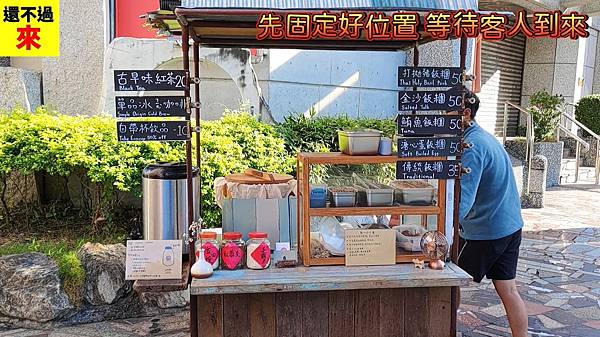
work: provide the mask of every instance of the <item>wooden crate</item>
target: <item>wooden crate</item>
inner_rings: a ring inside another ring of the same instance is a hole
[[[297,218],[299,238],[299,254],[305,266],[316,265],[345,265],[345,257],[314,258],[310,256],[310,216],[339,216],[362,215],[437,215],[437,230],[445,234],[446,196],[446,180],[440,180],[438,184],[438,201],[436,206],[407,206],[377,207],[344,207],[310,208],[310,190],[309,181],[311,166],[321,164],[331,164],[336,165],[349,164],[391,164],[401,161],[408,161],[415,158],[398,158],[396,154],[388,156],[352,156],[339,153],[300,153],[297,158],[298,186],[298,211]],[[405,263],[410,262],[415,258],[426,260],[425,256],[420,253],[406,252],[398,248],[396,256],[396,263]],[[434,157],[418,159],[422,160],[442,160],[446,158]]]
[[[198,306],[197,319],[199,336],[210,337],[238,336],[259,337],[318,336],[329,337],[368,336],[395,337],[452,337],[451,322],[452,316],[456,314],[451,307],[451,287],[426,288],[372,289],[356,290],[241,294],[199,296],[202,304]]]

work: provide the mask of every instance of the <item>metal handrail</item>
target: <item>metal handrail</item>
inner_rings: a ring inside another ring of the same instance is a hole
[[[527,118],[526,145],[526,157],[528,168],[528,176],[526,190],[527,194],[529,191],[529,177],[531,173],[531,165],[533,154],[534,139],[533,124],[533,120],[530,112],[526,109],[506,100],[504,109],[503,132],[503,145],[505,145],[506,139],[508,112],[508,105],[524,113]],[[596,141],[595,179],[595,184],[600,184],[600,136],[568,114],[563,110],[560,117],[564,117],[590,134]],[[557,130],[557,135],[560,135],[560,131],[562,131],[571,137],[576,141],[576,157],[575,178],[575,182],[578,182],[580,165],[579,167],[581,147],[582,144],[585,148],[587,152],[590,148],[590,144],[576,134],[572,132],[565,126],[559,123]],[[576,106],[575,104],[567,103],[567,105]]]
[[[572,122],[580,128],[584,130],[593,137],[596,141],[596,149],[595,172],[595,184],[600,184],[600,136],[591,130],[586,126],[582,123],[578,121],[563,110],[561,113],[561,116],[566,118]],[[586,151],[589,150],[589,143],[585,142],[581,138],[571,136],[577,140],[576,155],[576,171],[575,182],[577,182],[579,175],[580,144],[582,144],[580,140],[587,144]],[[577,105],[572,103],[568,103],[566,104],[577,108]],[[572,133],[562,129],[566,134],[572,135]]]
[[[527,162],[527,182],[526,187],[525,194],[529,194],[530,187],[532,159],[534,155],[534,146],[535,134],[533,124],[533,118],[529,111],[509,101],[505,101],[504,108],[503,133],[503,139],[502,144],[505,145],[506,139],[507,122],[508,114],[508,105],[522,112],[526,115],[526,148],[525,159]]]

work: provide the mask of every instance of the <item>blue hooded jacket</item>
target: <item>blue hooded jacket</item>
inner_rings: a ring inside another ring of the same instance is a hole
[[[465,148],[461,159],[463,167],[471,169],[470,173],[464,173],[461,177],[461,196],[459,214],[461,227],[460,236],[468,240],[492,240],[501,238],[514,233],[523,227],[520,198],[509,157],[502,145],[495,137],[480,127],[477,123],[473,122],[466,130],[464,136],[464,142],[472,146],[469,148]]]

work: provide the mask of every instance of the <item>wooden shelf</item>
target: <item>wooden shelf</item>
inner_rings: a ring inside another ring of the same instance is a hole
[[[375,155],[369,156],[357,156],[347,155],[340,152],[336,152],[332,153],[299,153],[298,156],[299,160],[306,160],[310,164],[331,164],[335,165],[344,164],[376,164],[395,163],[399,161],[424,160],[436,161],[439,160],[445,160],[447,157],[441,157],[399,158],[396,152],[388,156]]]
[[[393,206],[389,207],[340,207],[318,208],[309,208],[309,216],[339,216],[362,215],[394,215],[398,214],[409,215],[436,214],[440,214],[440,208],[436,206]]]
[[[437,161],[446,159],[446,157],[398,158],[397,153],[387,156],[372,155],[368,156],[354,156],[343,154],[338,152],[334,153],[299,153],[297,159],[298,198],[297,202],[298,208],[298,228],[299,238],[298,249],[300,258],[305,266],[318,265],[345,265],[345,257],[310,258],[310,221],[312,216],[340,216],[389,215],[437,215],[436,229],[445,234],[446,202],[446,180],[439,180],[437,196],[438,204],[434,206],[420,206],[400,205],[385,207],[342,207],[310,208],[310,189],[309,182],[312,165],[351,165],[374,164],[393,164],[397,162],[416,160]],[[406,252],[401,250],[396,252],[396,263],[410,263],[415,257],[424,260],[424,256],[420,253]],[[424,221],[422,216],[421,221]]]

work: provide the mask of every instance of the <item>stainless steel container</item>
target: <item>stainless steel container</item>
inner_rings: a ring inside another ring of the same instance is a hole
[[[332,196],[333,205],[336,207],[354,207],[356,204],[356,191],[337,191],[334,189],[330,189],[330,192]]]
[[[143,239],[148,240],[174,240],[187,238],[188,224],[187,175],[185,163],[160,163],[150,165],[144,169],[142,185],[143,193]],[[194,220],[200,219],[199,198],[200,192],[199,171],[196,167],[192,171],[193,180],[194,206]],[[183,248],[184,253],[188,253],[188,245],[184,241]]]
[[[394,189],[366,189],[365,192],[366,192],[367,204],[369,206],[381,207],[382,206],[392,206],[394,201]]]
[[[437,190],[434,186],[424,181],[416,180],[412,181],[400,180],[395,180],[389,184],[401,193],[401,203],[411,205],[430,205],[434,204],[434,201]]]
[[[344,130],[338,131],[338,136],[340,151],[343,153],[351,155],[374,155],[378,154],[379,144],[381,138],[382,132],[377,130],[368,129],[354,131]]]

